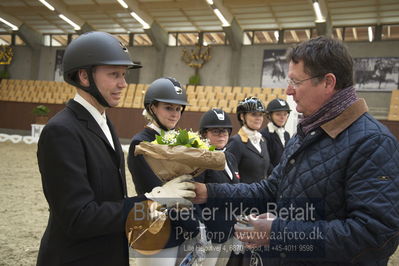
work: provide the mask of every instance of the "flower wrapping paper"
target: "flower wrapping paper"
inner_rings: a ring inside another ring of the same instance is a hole
[[[146,161],[152,170],[162,181],[166,182],[174,178],[184,174],[189,174],[196,176],[200,174],[206,169],[221,170],[225,169],[225,154],[221,151],[211,151],[204,149],[193,148],[184,146],[183,145],[173,146],[157,144],[146,142],[141,142],[135,149],[135,155],[143,155]]]

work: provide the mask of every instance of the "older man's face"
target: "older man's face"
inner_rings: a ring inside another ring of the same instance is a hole
[[[320,81],[315,77],[310,76],[304,72],[304,65],[302,60],[296,64],[291,61],[289,65],[288,77],[291,81],[287,89],[287,95],[292,95],[294,100],[297,104],[296,109],[299,113],[303,113],[305,117],[309,116],[313,114],[323,106],[332,96],[330,91],[326,89],[326,83],[324,78]]]

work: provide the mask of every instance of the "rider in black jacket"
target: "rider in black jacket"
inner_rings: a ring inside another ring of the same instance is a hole
[[[285,100],[277,98],[271,101],[268,105],[266,111],[268,120],[270,121],[267,126],[260,131],[260,132],[267,141],[270,159],[271,162],[274,167],[280,162],[280,159],[286,144],[290,138],[290,134],[284,128],[289,116],[291,110],[288,104]]]
[[[187,96],[185,90],[175,78],[161,78],[154,81],[147,90],[144,99],[145,110],[143,112],[144,117],[150,120],[145,129],[134,136],[129,147],[128,162],[128,166],[132,176],[136,191],[139,194],[149,193],[155,187],[162,185],[162,182],[151,169],[142,155],[135,155],[134,152],[136,147],[140,142],[145,141],[152,142],[161,132],[161,130],[168,131],[174,129],[180,118],[187,104]],[[156,259],[162,259],[162,265],[174,265],[176,260],[178,250],[178,246],[187,240],[187,236],[195,237],[198,232],[198,219],[175,219],[171,221],[172,225],[170,237],[164,249],[156,252],[157,256],[141,256],[137,263],[139,266],[159,264],[161,262]],[[174,218],[177,215],[173,214]]]
[[[263,121],[263,116],[265,112],[265,108],[261,100],[255,97],[247,97],[237,105],[237,117],[241,125],[239,132],[231,138],[227,146],[227,151],[233,153],[238,163],[239,174],[241,183],[249,183],[258,182],[267,177],[271,173],[272,167],[270,161],[267,143],[258,130],[260,129]]]
[[[228,114],[223,111],[223,110],[214,108],[203,114],[200,121],[199,132],[202,138],[207,139],[211,145],[215,146],[217,150],[221,150],[225,153],[226,161],[225,170],[206,170],[203,174],[196,178],[195,178],[197,182],[208,183],[225,183],[234,184],[239,183],[239,175],[237,162],[233,154],[227,151],[225,147],[227,143],[232,130],[232,124]],[[225,265],[230,256],[232,244],[232,238],[233,234],[232,227],[236,221],[235,221],[234,217],[227,217],[225,212],[218,209],[214,209],[213,216],[208,219],[204,219],[204,222],[207,228],[207,236],[212,242],[212,248],[207,254],[207,258],[203,265]]]

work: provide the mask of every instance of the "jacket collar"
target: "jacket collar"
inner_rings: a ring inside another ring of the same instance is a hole
[[[237,134],[238,134],[242,142],[247,144],[246,147],[250,150],[262,157],[265,156],[266,150],[265,148],[264,150],[264,145],[262,148],[263,136],[260,142],[261,147],[261,152],[258,151],[249,140],[249,138],[245,131],[244,132],[243,128],[240,128],[240,129]]]
[[[249,140],[248,134],[247,134],[243,128],[244,127],[241,127],[238,132],[237,134],[240,136],[242,142],[247,143]],[[260,140],[263,141],[263,138]]]
[[[342,132],[346,129],[362,115],[368,111],[368,107],[364,99],[360,98],[335,118],[320,126],[330,137],[334,139]]]
[[[87,109],[84,107],[79,103],[72,99],[67,103],[67,107],[71,109],[75,114],[79,120],[83,120],[87,122],[87,128],[94,133],[99,137],[113,150],[113,149],[106,136],[105,135],[97,122]],[[107,117],[107,125],[109,126],[112,138],[113,138],[115,150],[117,152],[119,152],[119,139],[116,143],[117,138],[115,137],[116,135],[113,127]]]
[[[238,132],[237,134],[240,136],[242,142],[247,143],[249,140],[248,136],[245,131],[244,131],[242,127],[241,127]]]

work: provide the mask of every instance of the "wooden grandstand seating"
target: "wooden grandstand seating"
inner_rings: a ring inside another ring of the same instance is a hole
[[[189,102],[189,103],[191,105],[187,106],[187,111],[199,111],[198,101],[199,101],[198,99],[194,99],[190,101]]]
[[[201,85],[197,85],[195,88],[195,93],[202,92],[204,91],[205,86]]]
[[[233,86],[232,93],[234,93],[235,94],[243,92],[242,91],[242,87],[235,86],[234,88]]]
[[[137,83],[135,92],[134,96],[137,97],[137,96],[140,97],[144,97],[144,96],[146,89],[145,84],[138,84]]]
[[[277,98],[279,96],[275,94],[269,94],[268,97],[268,101],[270,101]]]
[[[224,99],[228,100],[229,101],[234,100],[235,99],[235,95],[232,93],[226,93]]]
[[[198,100],[194,98],[192,98],[188,100],[188,104],[190,104],[186,106],[186,111],[193,111],[193,107],[197,106],[197,104]]]
[[[135,95],[136,88],[136,84],[129,84],[128,88],[126,89],[127,91],[127,96],[132,97]]]
[[[136,96],[133,100],[132,107],[135,108],[144,108],[143,101],[143,97]]]
[[[211,93],[215,94],[219,93],[223,93],[224,95],[225,91],[224,93],[223,88],[222,86],[214,86],[211,91]]]
[[[195,93],[195,85],[188,85],[186,88],[186,92],[187,94],[194,93]]]
[[[132,107],[134,95],[135,90],[136,86],[136,84],[129,84],[128,88],[126,90],[125,98],[121,107],[129,108]]]
[[[255,95],[259,95],[263,93],[262,88],[258,87],[253,87],[252,89],[252,93]]]
[[[242,91],[244,94],[249,95],[247,97],[254,95],[253,94],[252,88],[250,87],[244,87],[242,90]]]
[[[224,92],[226,94],[232,94],[232,87],[230,86],[225,86],[222,88],[222,92]]]
[[[204,91],[200,91],[196,93],[196,99],[200,100],[203,99],[207,99],[207,93],[204,92]]]
[[[284,92],[285,90],[281,88],[274,88],[273,90],[273,94],[277,96],[278,98],[282,98],[283,97],[285,93]]]
[[[122,107],[127,108],[129,108],[133,106],[133,97],[126,97],[123,103]]]
[[[215,93],[215,87],[211,86],[205,86],[203,90],[207,95],[208,99],[209,97],[209,95],[211,95]]]
[[[216,108],[220,108],[219,104],[218,106],[219,99],[210,99],[207,105],[208,105],[209,108],[207,109]]]
[[[215,97],[214,98],[218,100],[225,99],[226,97],[225,93],[221,92],[216,92],[215,96],[214,94]]]
[[[391,105],[399,105],[399,90],[393,90],[391,96],[390,106]]]
[[[206,98],[202,99],[199,99],[198,104],[199,107],[207,107],[208,103],[208,99],[204,99]]]
[[[247,96],[246,94],[242,93],[236,93],[235,96],[235,100],[241,101],[245,99]]]
[[[229,102],[225,99],[221,99],[219,102],[219,108],[223,109],[224,110],[230,109],[229,108]]]
[[[189,104],[192,106],[187,106],[186,110],[191,111],[198,111],[205,112],[212,108],[221,108],[227,112],[235,113],[238,102],[249,96],[254,96],[259,98],[263,101],[265,105],[272,99],[278,97],[286,99],[285,89],[281,88],[270,89],[272,88],[229,86],[218,86],[188,85],[186,88]],[[37,103],[63,104],[75,96],[76,91],[75,87],[64,82],[33,80],[11,80],[3,79],[0,84],[0,101],[11,101]],[[127,88],[122,91],[121,101],[118,107],[131,108],[143,108],[143,99],[145,92],[149,85],[147,84],[129,84]],[[399,91],[392,92],[391,104],[390,119],[398,120],[399,112]]]

